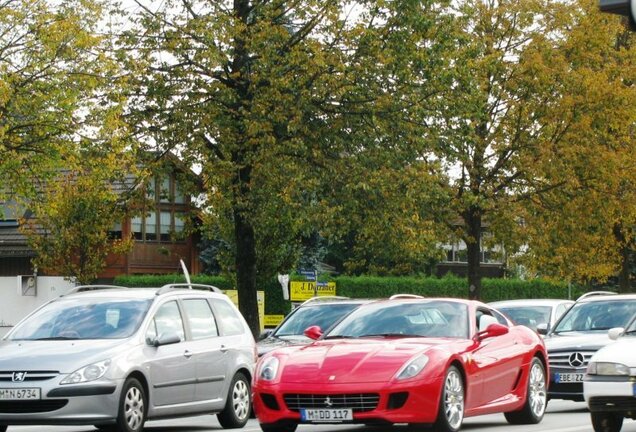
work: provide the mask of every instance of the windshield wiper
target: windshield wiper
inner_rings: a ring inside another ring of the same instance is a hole
[[[328,335],[330,336],[326,336],[322,339],[351,339],[358,338],[358,336],[344,335]]]
[[[77,337],[71,337],[58,336],[54,337],[46,337],[34,339],[35,340],[41,341],[46,340],[78,340],[81,338]]]
[[[622,334],[627,335],[636,334],[636,329],[634,329],[632,330],[626,331]]]

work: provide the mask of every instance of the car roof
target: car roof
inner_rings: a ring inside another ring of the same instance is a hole
[[[581,298],[576,302],[579,303],[610,301],[635,300],[636,300],[636,294],[608,294],[606,295],[595,295],[584,298]]]
[[[66,298],[102,298],[100,299],[111,298],[150,299],[162,295],[169,295],[205,294],[217,297],[226,297],[218,288],[209,286],[210,289],[199,289],[193,285],[193,288],[187,288],[180,284],[174,285],[165,285],[161,287],[127,287],[104,285],[86,285],[73,288],[68,292],[59,296]]]
[[[474,305],[476,306],[485,305],[485,303],[478,301],[459,298],[449,297],[424,297],[418,296],[416,297],[411,295],[407,296],[399,295],[394,295],[389,298],[379,299],[375,301],[378,303],[388,303],[392,304],[401,303],[426,303],[434,301],[443,301],[454,302],[463,304],[468,305]]]
[[[321,296],[317,297],[313,297],[301,303],[298,307],[308,307],[320,305],[331,304],[359,304],[368,303],[376,300],[373,299],[361,298],[354,298],[334,296]]]
[[[574,304],[574,300],[560,299],[512,299],[510,300],[504,300],[493,302],[489,302],[488,305],[495,308],[502,307],[509,307],[516,306],[520,307],[527,306],[555,306],[564,303]]]

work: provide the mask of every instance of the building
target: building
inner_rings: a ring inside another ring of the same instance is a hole
[[[186,265],[190,273],[195,274],[201,270],[198,247],[199,233],[187,231],[188,219],[193,216],[192,197],[186,196],[180,183],[183,172],[174,165],[164,174],[158,174],[145,184],[139,185],[131,177],[126,185],[120,185],[115,188],[122,193],[129,187],[142,187],[147,191],[143,215],[125,219],[114,226],[110,234],[113,238],[133,236],[135,244],[128,254],[118,256],[112,255],[107,258],[107,265],[99,276],[98,283],[111,283],[114,277],[122,275],[177,273],[181,271],[181,259]],[[26,235],[19,229],[24,220],[36,217],[27,209],[22,209],[13,201],[0,201],[0,299],[0,335],[25,315],[48,300],[66,292],[74,284],[62,274],[47,273],[32,266],[34,252],[29,246]]]

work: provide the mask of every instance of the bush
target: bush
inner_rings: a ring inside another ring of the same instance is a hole
[[[167,284],[181,283],[185,283],[186,280],[183,274],[166,274],[162,275],[143,275],[117,276],[114,280],[113,284],[129,287],[160,287]],[[291,306],[290,302],[284,300],[281,287],[277,279],[271,279],[270,281],[257,289],[265,291],[265,314],[287,314]],[[233,281],[221,276],[199,275],[191,275],[191,283],[211,285],[223,290],[232,289],[236,289]]]
[[[348,277],[343,276],[336,278],[337,291],[338,295],[358,298],[362,297],[375,298],[389,297],[394,294],[405,293],[421,295],[427,297],[445,297],[468,298],[468,284],[466,278],[449,275],[441,278],[429,277],[378,277],[370,276]],[[537,298],[568,298],[568,283],[555,283],[538,279],[530,280],[490,278],[483,278],[482,283],[481,300],[487,302],[510,299]],[[581,288],[573,286],[571,291],[572,299],[577,297],[584,292]]]
[[[465,278],[448,275],[442,278],[428,277],[418,277],[342,276],[330,279],[336,282],[337,294],[353,298],[386,298],[394,294],[405,293],[421,295],[427,297],[443,297],[468,298],[468,284]],[[484,278],[482,282],[482,301],[487,302],[511,299],[536,298],[568,298],[568,283],[558,283],[537,279],[529,280]],[[173,283],[186,283],[183,274],[118,276],[113,284],[134,287],[156,287]],[[275,277],[257,289],[265,291],[265,314],[286,314],[291,310],[291,302],[284,300],[280,284]],[[192,283],[212,285],[222,289],[235,289],[234,282],[221,276],[193,275],[191,279]],[[582,287],[572,286],[570,295],[574,300],[585,291]],[[291,280],[304,280],[303,276],[293,276]]]

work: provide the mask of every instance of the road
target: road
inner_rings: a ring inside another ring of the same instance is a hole
[[[479,432],[587,432],[592,431],[589,414],[582,403],[578,403],[563,401],[551,401],[544,419],[539,425],[521,426],[510,426],[501,414],[492,415],[470,418],[466,419],[462,431]],[[222,430],[214,416],[199,416],[172,420],[152,421],[146,423],[145,432],[193,432],[216,431]],[[398,426],[391,428],[372,428],[361,426],[349,426],[327,425],[323,426],[303,425],[298,428],[296,432],[342,432],[346,431],[371,432],[397,432],[406,431],[406,428]],[[9,428],[7,432],[91,432],[96,430],[91,427],[70,427],[14,426]],[[253,418],[241,432],[261,432],[257,421]],[[622,432],[636,432],[636,421],[626,419],[623,427]]]

